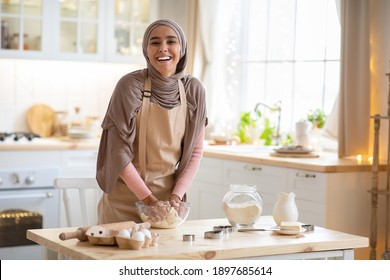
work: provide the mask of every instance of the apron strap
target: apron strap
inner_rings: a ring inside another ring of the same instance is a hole
[[[146,166],[146,133],[147,117],[149,113],[150,104],[151,88],[151,81],[149,77],[146,77],[144,87],[143,94],[142,109],[141,107],[142,112],[140,121],[139,136],[139,162],[141,174],[141,178],[145,181]]]

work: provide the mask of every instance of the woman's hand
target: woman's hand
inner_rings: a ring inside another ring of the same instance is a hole
[[[143,204],[146,205],[153,205],[158,202],[158,199],[156,197],[155,198],[153,194],[150,194],[149,196],[142,200]]]
[[[174,194],[170,194],[168,201],[163,201],[159,200],[151,194],[146,198],[142,201],[145,205],[154,206],[160,206],[157,208],[152,207],[151,211],[148,216],[152,223],[157,223],[165,220],[167,216],[171,211],[173,207],[177,207],[182,206],[183,202],[180,197]],[[180,212],[182,208],[177,208],[177,211]]]
[[[172,207],[177,207],[175,208],[179,216],[182,216],[183,214],[184,213],[181,213],[186,211],[185,209],[181,207],[184,203],[180,197],[174,194],[171,194],[169,198],[169,202]]]
[[[164,201],[158,200],[153,194],[150,195],[144,199],[142,201],[144,205],[153,206],[159,206],[157,207],[159,208],[155,207],[150,208],[150,212],[148,213],[144,213],[147,215],[151,222],[155,223],[160,222],[165,218],[171,207],[170,203],[168,201]]]
[[[169,198],[169,202],[172,207],[176,207],[180,206],[180,205],[182,202],[181,198],[177,195],[175,194],[171,194]]]

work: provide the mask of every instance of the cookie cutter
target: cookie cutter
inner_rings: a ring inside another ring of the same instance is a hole
[[[212,231],[206,231],[204,234],[204,238],[207,239],[221,239],[223,236],[223,231],[221,230],[214,230]]]
[[[214,226],[213,229],[215,231],[223,231],[224,234],[228,234],[232,232],[233,230],[231,225],[222,225],[217,226]]]
[[[306,232],[310,232],[314,231],[314,227],[315,229],[314,225],[308,224],[302,224],[301,227],[307,230],[306,231]]]
[[[183,234],[183,241],[195,241],[195,235],[193,234]]]

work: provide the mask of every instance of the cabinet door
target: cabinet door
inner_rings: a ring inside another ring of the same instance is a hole
[[[202,161],[196,176],[187,193],[187,199],[192,205],[188,219],[200,219],[221,218],[225,217],[222,206],[222,200],[225,193],[225,189],[222,184],[222,175],[223,161],[218,159],[208,158],[204,157]]]
[[[280,192],[287,191],[288,177],[287,169],[278,167],[274,167],[256,164],[225,160],[224,169],[224,183],[227,187],[231,184],[253,184],[257,186],[257,190],[263,201],[263,211],[262,215],[272,215],[273,207],[276,201],[276,194]]]
[[[325,226],[326,218],[326,199],[328,175],[323,173],[301,170],[291,169],[289,171],[289,192],[294,192],[296,195],[296,202],[299,212],[299,221],[310,224],[314,224],[320,226]]]
[[[75,151],[69,150],[64,150],[61,154],[61,177],[95,177],[96,173],[96,169],[97,151],[93,150],[79,150]]]
[[[53,46],[53,57],[58,59],[73,60],[87,60],[98,61],[104,59],[104,50],[103,46],[104,30],[104,13],[105,9],[103,0],[91,0],[87,1],[81,0],[64,0],[60,1],[53,1],[51,8],[53,12],[52,38],[51,42]]]
[[[49,34],[48,29],[48,24],[47,20],[48,14],[47,5],[49,0],[20,0],[16,1],[0,1],[0,18],[1,22],[0,39],[0,56],[3,56],[13,58],[36,58],[47,57],[49,49],[47,44],[44,44]]]
[[[145,62],[143,55],[142,48],[143,34],[147,27],[156,17],[159,1],[155,0],[115,0],[113,1],[108,1],[107,14],[107,38],[106,42],[107,54],[107,60],[109,61],[127,63],[139,63],[144,64]]]
[[[149,23],[158,17],[158,0],[63,0],[59,1],[47,0],[2,0],[0,4],[0,18],[1,22],[0,39],[0,57],[13,58],[36,58],[87,61],[103,61],[145,64],[141,47],[144,32]]]

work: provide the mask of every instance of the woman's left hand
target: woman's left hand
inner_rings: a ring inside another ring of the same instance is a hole
[[[175,194],[171,194],[169,198],[169,202],[172,207],[177,207],[181,205],[182,201],[180,197]]]

